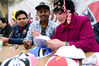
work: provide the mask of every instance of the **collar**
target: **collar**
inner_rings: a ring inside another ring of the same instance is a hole
[[[52,21],[50,20],[48,20],[48,24],[47,27],[51,25],[52,25]],[[42,25],[40,23],[40,19],[37,24],[40,25]]]
[[[75,26],[76,18],[77,14],[75,13],[73,13],[71,19],[71,21],[68,27],[62,27],[62,23],[60,26],[61,26],[60,32],[63,32],[65,30],[66,32],[67,29],[72,30],[73,30],[74,24]]]
[[[22,27],[18,25],[18,28],[20,28],[20,31],[18,32],[22,32],[23,28],[27,26],[29,23],[29,22],[24,26]]]
[[[31,24],[29,22],[24,26],[23,27],[18,25],[18,28],[23,28],[27,26],[29,24]]]

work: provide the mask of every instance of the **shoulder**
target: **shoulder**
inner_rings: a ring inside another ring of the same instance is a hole
[[[18,24],[16,24],[13,28],[13,29],[18,28]]]
[[[32,21],[31,25],[35,25],[40,23],[40,20],[37,20],[33,22]]]
[[[61,24],[57,26],[56,30],[58,30],[62,29],[62,24]]]
[[[29,27],[31,23],[29,23],[28,22],[27,27]]]
[[[90,22],[90,18],[89,20],[88,16],[77,16],[77,20],[80,22]]]
[[[39,20],[32,22],[30,25],[30,27],[33,27],[40,24],[40,20]]]
[[[7,25],[8,30],[9,28],[13,28],[9,25]]]
[[[49,24],[48,25],[56,27],[59,25],[54,22],[55,21],[49,20]]]
[[[73,12],[72,20],[72,24],[81,25],[83,24],[83,26],[86,22],[86,24],[90,23],[91,25],[91,23],[90,19],[86,16],[80,16],[74,13]]]

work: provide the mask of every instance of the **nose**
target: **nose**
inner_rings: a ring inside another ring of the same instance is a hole
[[[58,19],[62,17],[58,14],[56,14],[56,18]]]
[[[22,19],[19,21],[23,22],[25,20]]]

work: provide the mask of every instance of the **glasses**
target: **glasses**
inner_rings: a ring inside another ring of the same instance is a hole
[[[22,20],[23,19],[24,20],[28,18],[25,17],[23,18],[17,18],[17,20]]]

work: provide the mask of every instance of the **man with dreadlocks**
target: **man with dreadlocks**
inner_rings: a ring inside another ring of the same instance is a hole
[[[52,40],[48,40],[47,43],[48,44],[48,48],[55,49],[57,49],[63,46],[69,46],[73,45],[77,47],[75,48],[79,48],[86,52],[99,52],[99,46],[95,40],[94,33],[92,27],[90,23],[90,19],[89,21],[88,17],[84,16],[78,16],[75,12],[75,8],[73,2],[70,0],[56,0],[54,3],[54,10],[53,10],[56,15],[56,17],[59,21],[61,24],[56,28],[56,32],[52,38]]]

